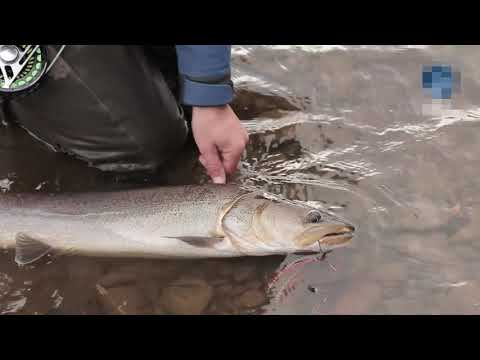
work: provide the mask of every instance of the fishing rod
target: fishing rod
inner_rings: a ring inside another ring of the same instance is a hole
[[[47,53],[46,46],[42,45],[0,45],[0,97],[9,97],[28,92],[33,91],[57,61],[67,45],[61,45],[56,54],[50,62],[47,58]]]

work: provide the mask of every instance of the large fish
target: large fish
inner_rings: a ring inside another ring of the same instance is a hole
[[[0,198],[0,247],[15,249],[15,261],[20,265],[32,263],[49,253],[110,257],[172,258],[197,258],[254,256],[325,251],[348,243],[353,235],[353,226],[331,215],[313,208],[290,202],[276,201],[264,196],[262,192],[250,191],[234,185],[193,185],[191,186],[165,187],[111,192],[67,194],[55,195],[37,193],[29,194],[3,194]]]

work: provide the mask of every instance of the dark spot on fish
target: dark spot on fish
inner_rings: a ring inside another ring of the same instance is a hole
[[[308,290],[313,293],[317,293],[318,291],[319,290],[315,287],[311,285],[308,285]]]

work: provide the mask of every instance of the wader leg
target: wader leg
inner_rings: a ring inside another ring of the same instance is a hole
[[[155,169],[180,150],[186,141],[188,129],[183,112],[177,101],[176,58],[173,47],[118,46],[114,45],[69,45],[38,88],[33,93],[11,100],[4,105],[7,120],[17,122],[38,139],[58,150],[71,154],[102,170],[115,171],[126,171]],[[49,58],[56,54],[49,47]]]

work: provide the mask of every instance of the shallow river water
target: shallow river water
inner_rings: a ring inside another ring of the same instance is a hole
[[[234,108],[247,127],[251,140],[234,181],[250,185],[339,214],[356,225],[357,233],[350,246],[334,250],[323,259],[296,256],[194,261],[111,260],[76,257],[50,259],[26,268],[17,268],[9,251],[0,255],[0,314],[475,314],[480,313],[480,139],[480,46],[319,46],[283,45],[279,46],[233,46],[233,64],[237,95]],[[6,124],[0,127],[0,187],[2,191],[79,191],[142,186],[205,183],[207,179],[196,159],[194,147],[190,145],[159,174],[120,176],[101,173],[63,155],[50,152],[20,129]],[[436,100],[422,88],[422,68],[435,64],[449,65],[460,73],[460,86],[450,100]],[[281,269],[302,258],[302,263]]]

